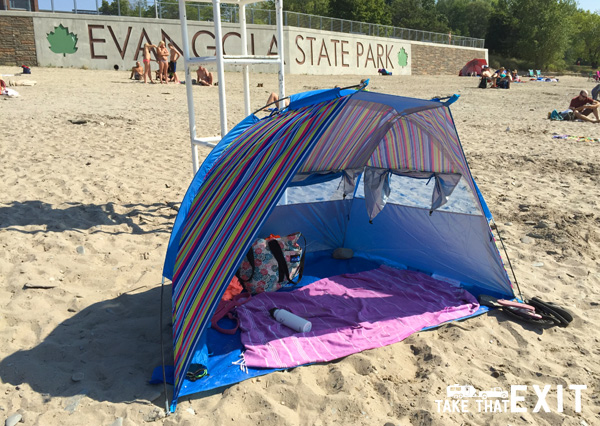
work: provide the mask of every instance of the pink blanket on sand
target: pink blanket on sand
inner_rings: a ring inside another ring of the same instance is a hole
[[[240,324],[242,342],[246,349],[244,357],[248,367],[279,368],[293,367],[309,363],[329,361],[362,351],[395,343],[422,329],[473,314],[479,307],[476,299],[463,289],[435,279],[423,273],[382,266],[374,270],[325,278],[291,292],[268,292],[257,295],[247,303],[237,308]],[[312,322],[312,330],[307,333],[298,333],[276,322],[269,314],[270,308],[283,308]]]

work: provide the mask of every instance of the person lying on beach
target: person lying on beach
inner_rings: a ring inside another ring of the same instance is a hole
[[[32,80],[22,80],[18,79],[20,80],[10,80],[4,84],[7,86],[34,86],[38,83],[37,82]]]
[[[131,69],[130,79],[141,80],[143,73],[143,68],[138,60],[137,62],[136,60],[136,66]]]
[[[6,82],[0,78],[0,96],[17,97],[19,96],[18,92],[12,89],[8,88]],[[9,80],[9,84],[10,86],[10,82]]]
[[[168,64],[169,52],[166,46],[164,41],[160,41],[157,50],[157,56],[159,67],[160,83],[168,84]]]
[[[595,123],[600,123],[600,117],[598,109],[600,106],[600,102],[589,97],[587,90],[581,90],[578,96],[577,96],[571,100],[569,107],[573,112],[575,118],[580,119],[584,121]],[[595,120],[587,116],[593,113]]]
[[[143,60],[144,66],[144,71],[143,75],[144,79],[144,83],[147,83],[147,79],[149,79],[151,84],[153,82],[151,74],[151,68],[150,64],[151,56],[150,49],[154,48],[156,50],[157,46],[147,43],[144,46]]]
[[[204,67],[200,65],[197,71],[197,84],[199,84],[205,86],[212,86],[213,84],[213,76],[211,72],[210,72]]]
[[[172,43],[169,43],[168,46],[170,50],[170,54],[168,68],[169,81],[172,81],[176,83],[180,83],[176,71],[177,61],[182,54],[176,49]]]

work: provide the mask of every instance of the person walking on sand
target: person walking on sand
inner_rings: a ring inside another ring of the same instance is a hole
[[[169,43],[168,46],[170,50],[170,54],[168,67],[169,81],[173,80],[172,81],[176,83],[180,83],[176,71],[177,61],[181,55],[181,54],[175,47],[172,43]]]
[[[197,83],[204,86],[212,86],[213,84],[213,76],[211,72],[210,72],[204,67],[200,65],[197,71]]]
[[[587,90],[581,90],[578,96],[572,99],[570,103],[569,107],[573,112],[575,117],[584,121],[595,123],[600,123],[600,115],[598,110],[600,106],[600,102],[589,97]],[[595,117],[595,121],[589,117],[588,117],[592,112]]]
[[[151,65],[150,67],[151,56],[150,49],[154,48],[156,50],[157,46],[147,43],[144,46],[143,60],[144,66],[144,74],[143,72],[144,83],[147,83],[147,79],[149,79],[151,84],[153,82],[151,74]]]
[[[160,41],[157,50],[157,58],[159,65],[160,83],[168,84],[168,64],[169,52],[166,46],[164,41]]]

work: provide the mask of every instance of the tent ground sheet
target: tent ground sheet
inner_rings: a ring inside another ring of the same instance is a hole
[[[241,328],[252,329],[248,320],[249,316],[260,315],[260,320],[253,320],[255,326],[264,321],[275,327],[260,339],[254,338],[255,345],[244,348],[244,334],[251,338],[257,331],[253,331],[248,334],[239,330],[233,335],[222,334],[211,328],[206,330],[192,362],[204,364],[210,373],[204,378],[194,381],[185,380],[179,397],[218,388],[289,367],[318,361],[338,358],[349,354],[399,341],[413,333],[448,321],[465,318],[483,313],[488,310],[478,306],[474,297],[464,289],[435,279],[426,274],[404,269],[383,266],[379,260],[355,255],[353,259],[339,260],[331,258],[331,250],[306,254],[306,265],[301,283],[297,286],[253,297],[250,302],[237,309],[241,319]],[[280,326],[268,314],[268,306],[287,309],[312,321],[313,327],[311,333],[322,339],[327,335],[338,334],[343,344],[336,344],[333,355],[328,354],[311,361],[300,361],[301,357],[290,359],[289,354],[282,357],[287,360],[286,367],[278,367],[276,363],[267,368],[251,366],[260,356],[260,346],[275,344],[273,340],[294,338],[308,342],[307,337]],[[312,301],[300,303],[307,309],[311,305],[312,313],[271,297],[295,298],[299,295],[307,296],[314,291],[322,292]],[[382,327],[389,336],[370,337],[371,333]],[[233,328],[233,322],[226,318],[218,323],[224,328]],[[330,300],[343,303],[344,308],[327,306]],[[335,286],[325,292],[316,289],[331,284]],[[352,303],[355,308],[347,308]],[[383,300],[385,309],[381,310]],[[377,325],[382,320],[384,324]]]

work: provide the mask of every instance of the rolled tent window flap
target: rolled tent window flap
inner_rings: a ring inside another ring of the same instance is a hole
[[[373,220],[383,209],[390,194],[390,171],[387,169],[381,169],[366,167],[364,175],[364,188],[367,211],[370,220]]]
[[[449,197],[452,193],[461,179],[462,175],[458,174],[435,174],[435,183],[433,192],[432,197],[432,203],[430,213],[447,203]]]
[[[354,194],[358,175],[359,176],[363,171],[362,167],[359,169],[352,169],[344,170],[343,175],[343,191],[344,197],[345,199],[349,193],[352,197]]]
[[[331,180],[338,179],[343,172],[331,171],[324,171],[321,172],[297,173],[294,177],[292,181],[289,186],[291,187],[300,186],[307,186],[327,182]]]

